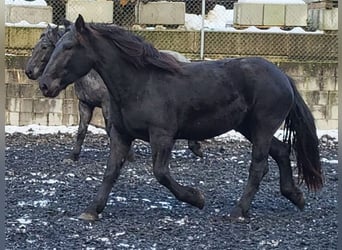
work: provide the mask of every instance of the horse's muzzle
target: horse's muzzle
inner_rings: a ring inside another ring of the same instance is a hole
[[[39,80],[39,87],[42,93],[45,97],[56,97],[59,93],[60,92],[58,87],[54,87],[54,81],[48,77],[41,77]]]

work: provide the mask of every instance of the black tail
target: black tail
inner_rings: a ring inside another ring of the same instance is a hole
[[[313,116],[308,107],[300,95],[295,85],[294,80],[289,77],[288,78],[291,83],[294,93],[294,104],[288,116],[285,121],[285,139],[293,148],[295,152],[297,161],[298,175],[300,183],[305,182],[309,190],[313,190],[315,191],[321,189],[323,185],[323,175],[321,167],[319,152],[319,141],[316,132],[316,128]]]

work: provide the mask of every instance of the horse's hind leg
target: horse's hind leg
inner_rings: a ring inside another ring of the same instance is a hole
[[[303,209],[305,204],[303,194],[299,188],[294,183],[292,170],[290,162],[290,153],[288,144],[280,141],[275,137],[273,135],[271,142],[269,153],[271,157],[275,160],[279,168],[280,182],[280,188],[282,195],[283,195],[297,206],[298,208]],[[251,143],[253,143],[250,131],[246,129],[247,128],[242,126],[236,130],[240,132],[240,133],[244,135]],[[264,170],[264,176],[268,170],[268,165]]]
[[[280,176],[280,189],[282,194],[293,203],[301,210],[304,208],[305,203],[304,199],[303,194],[299,188],[294,183],[292,170],[290,162],[290,154],[289,145],[285,143],[278,140],[277,138],[273,137],[271,146],[270,150],[270,154],[277,164],[278,164]]]
[[[275,137],[273,135],[272,139],[269,153],[271,157],[275,160],[279,168],[280,182],[280,189],[282,194],[293,203],[300,209],[303,209],[305,204],[303,194],[299,188],[294,183],[292,170],[290,162],[290,153],[288,144],[280,141]],[[246,137],[249,141],[253,143],[250,132],[243,127],[241,127],[237,130]],[[267,173],[268,167],[264,170],[264,175]]]
[[[269,135],[269,132],[262,133],[259,130],[258,133],[252,137],[253,144],[252,145],[252,161],[250,166],[248,180],[242,196],[235,207],[234,207],[229,216],[234,219],[237,219],[246,217],[251,204],[252,200],[259,189],[259,186],[263,177],[267,171],[268,157],[271,142],[272,138],[272,135]]]
[[[150,132],[150,142],[152,151],[153,167],[153,172],[158,182],[168,188],[175,196],[179,200],[190,204],[199,208],[203,208],[204,204],[204,198],[202,194],[196,189],[178,184],[171,176],[169,168],[169,162],[171,155],[171,151],[174,144],[174,139],[163,131],[158,130],[160,129],[156,129]]]
[[[103,211],[114,183],[120,175],[120,171],[124,163],[131,145],[131,140],[121,135],[117,132],[112,125],[110,135],[110,154],[107,162],[107,166],[104,175],[100,188],[94,200],[90,204],[87,208],[84,213],[79,216],[80,219],[92,221],[97,219],[99,214]]]
[[[88,105],[80,100],[79,103],[79,110],[80,118],[76,142],[71,152],[67,158],[76,161],[79,159],[81,148],[87,132],[88,125],[92,117],[94,107]]]

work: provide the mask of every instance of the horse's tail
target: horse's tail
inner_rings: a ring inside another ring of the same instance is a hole
[[[288,142],[294,150],[296,155],[298,172],[298,177],[299,183],[305,182],[309,190],[313,190],[315,191],[321,189],[324,181],[321,166],[319,152],[319,141],[316,132],[316,128],[312,114],[297,90],[294,80],[288,76],[290,82],[294,93],[294,104],[289,113],[285,121],[285,133],[284,140]]]

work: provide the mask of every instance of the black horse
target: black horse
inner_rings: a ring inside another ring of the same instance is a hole
[[[205,201],[201,192],[194,188],[180,185],[173,179],[169,170],[169,162],[172,148],[176,139],[202,140],[216,136],[232,129],[241,132],[252,144],[252,157],[247,184],[240,199],[229,215],[233,219],[246,217],[252,200],[258,190],[261,180],[268,170],[268,154],[272,156],[278,164],[280,172],[280,192],[300,209],[304,208],[304,195],[295,183],[289,158],[291,145],[296,154],[299,182],[305,182],[309,190],[319,190],[323,185],[323,177],[320,161],[317,136],[313,116],[298,92],[292,79],[270,62],[261,58],[246,58],[190,63],[182,63],[167,55],[162,53],[141,38],[117,26],[100,24],[86,24],[80,15],[71,29],[57,42],[56,47],[39,81],[41,90],[46,97],[55,97],[73,81],[86,74],[93,68],[100,74],[110,93],[112,127],[110,133],[111,149],[103,181],[97,195],[80,218],[88,220],[95,220],[104,208],[113,185],[117,179],[133,140],[137,138],[150,142],[153,162],[153,172],[158,181],[172,192],[176,198],[202,209]],[[272,136],[285,120],[288,135],[283,142]]]
[[[76,142],[71,152],[66,158],[75,161],[79,159],[81,148],[87,132],[88,126],[92,118],[95,107],[101,108],[105,124],[105,128],[108,135],[110,130],[109,117],[110,112],[109,95],[107,88],[103,81],[97,72],[92,69],[87,75],[75,81],[75,93],[79,101],[79,114],[80,116]],[[35,80],[40,77],[44,70],[59,38],[63,35],[72,23],[67,20],[63,20],[64,27],[60,28],[58,26],[54,28],[49,25],[43,32],[34,48],[31,56],[26,65],[25,73],[30,79]],[[202,157],[203,155],[198,142],[194,141],[188,141],[189,149],[196,155]],[[189,60],[179,53],[174,51],[162,51],[173,55],[178,61],[189,62]],[[133,161],[133,154],[131,150],[128,159]]]

